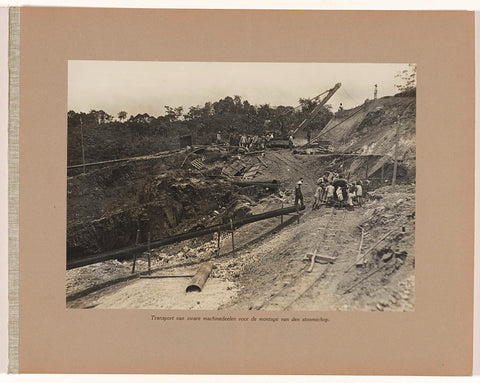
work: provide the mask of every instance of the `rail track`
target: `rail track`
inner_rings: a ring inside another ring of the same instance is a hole
[[[308,264],[302,271],[292,282],[273,295],[261,304],[257,309],[268,310],[289,310],[293,304],[305,295],[325,274],[328,270],[330,265],[327,261],[324,265],[316,265],[311,273],[307,272]],[[319,228],[320,234],[317,241],[313,241],[318,254],[336,258],[338,243],[343,231],[343,224],[346,214],[345,210],[340,211],[332,208],[324,226]]]

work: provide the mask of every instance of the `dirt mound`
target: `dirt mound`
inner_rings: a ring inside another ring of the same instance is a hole
[[[363,222],[359,225],[364,231],[363,253],[378,243],[378,244],[363,260],[363,267],[357,267],[352,270],[339,286],[341,294],[353,286],[356,286],[347,292],[349,301],[344,310],[412,311],[414,306],[414,281],[415,257],[414,247],[415,241],[415,186],[397,186],[394,191],[389,187],[379,188],[370,194],[370,200],[367,204]],[[378,242],[381,238],[390,233],[382,242]]]
[[[343,165],[343,172],[362,176],[362,178],[380,178],[382,169],[386,178],[392,178],[396,138],[397,121],[399,122],[398,163],[398,176],[400,180],[404,179],[409,182],[414,180],[416,168],[415,164],[416,152],[415,147],[416,97],[386,97],[368,102],[356,108],[338,112],[322,131],[312,133],[313,137],[322,134],[320,139],[329,141],[336,152],[345,153],[353,156],[352,159],[347,159]]]

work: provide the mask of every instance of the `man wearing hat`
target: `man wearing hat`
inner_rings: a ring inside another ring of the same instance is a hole
[[[304,206],[303,195],[301,188],[301,186],[303,183],[301,178],[297,183],[295,189],[295,204],[297,207],[299,200],[301,203],[301,205],[299,206],[303,207]]]

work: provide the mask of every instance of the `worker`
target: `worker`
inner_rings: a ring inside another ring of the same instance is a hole
[[[334,199],[334,197],[335,187],[331,184],[333,183],[329,182],[327,187],[326,188],[326,203],[332,203]]]
[[[343,190],[341,186],[338,186],[336,190],[337,201],[338,200],[340,204],[340,207],[343,207],[344,205],[344,195]]]
[[[317,181],[317,187],[314,196],[314,203],[312,209],[314,210],[318,209],[321,203],[321,199],[323,194],[323,189],[320,182]]]
[[[217,131],[219,132],[216,134],[216,140],[217,144],[220,144],[221,142],[221,131]]]
[[[368,193],[370,189],[370,180],[366,179],[362,184],[362,199],[365,199],[367,202],[369,199]]]
[[[303,183],[301,178],[297,183],[295,189],[295,206],[298,206],[298,204],[299,200],[301,204],[300,206],[303,207],[304,207],[303,194],[301,188],[301,187]]]
[[[361,208],[362,204],[362,196],[363,194],[362,181],[359,180],[356,184],[356,189],[355,191],[358,204]]]
[[[294,145],[293,140],[293,135],[290,134],[289,137],[288,142],[289,140],[289,146],[290,150],[293,150]]]
[[[347,202],[348,208],[349,210],[353,210],[353,205],[354,207],[353,201],[355,200],[356,196],[356,188],[355,183],[352,183],[348,189]]]
[[[375,84],[374,89],[374,100],[378,99],[377,98],[378,89],[377,88],[377,84]]]
[[[344,107],[343,109],[343,105],[341,102],[338,109],[338,113],[339,112],[343,111]]]

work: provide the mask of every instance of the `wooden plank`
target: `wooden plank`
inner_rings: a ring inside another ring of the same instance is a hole
[[[364,234],[364,230],[361,226],[361,238],[358,252],[356,260],[356,265],[359,266],[363,266],[366,262],[365,257],[362,257],[361,252],[363,244]]]
[[[257,157],[257,160],[262,164],[266,167],[264,168],[268,168],[267,164],[259,157]]]
[[[314,265],[316,256],[317,249],[315,249],[313,254],[312,254],[310,258],[311,258],[311,263],[309,269],[307,271],[309,274],[313,269]]]
[[[310,260],[311,262],[312,256],[314,256],[315,262],[320,263],[325,262],[329,262],[333,263],[336,261],[336,257],[331,257],[326,255],[316,254],[316,249],[315,251],[312,255],[312,253],[307,253],[307,260]]]
[[[391,230],[381,238],[371,247],[354,263],[344,271],[345,273],[349,271],[351,268],[355,266],[360,259],[362,259],[368,254],[379,244],[386,238],[391,234],[392,234],[394,230]]]

